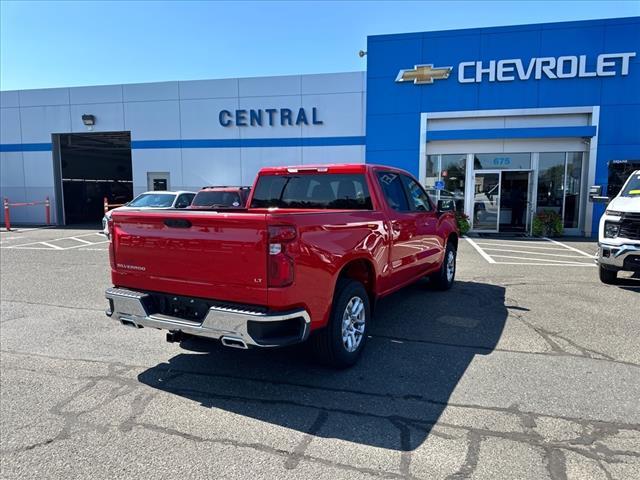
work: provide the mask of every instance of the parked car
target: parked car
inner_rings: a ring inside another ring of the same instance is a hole
[[[598,252],[599,278],[604,283],[611,284],[616,283],[618,271],[627,271],[640,272],[640,169],[631,174],[617,196],[608,203],[606,210],[599,223]],[[608,197],[599,196],[601,188],[597,186],[592,188],[591,199],[598,201],[609,201]]]
[[[102,231],[105,235],[109,235],[107,224],[113,212],[117,211],[138,210],[161,209],[188,208],[197,193],[189,191],[148,191],[139,195],[129,202],[122,206],[106,212],[102,221]]]
[[[407,172],[389,167],[355,164],[345,165],[264,168],[258,174],[246,208],[238,211],[115,211],[109,223],[112,287],[105,292],[109,303],[107,315],[127,326],[166,329],[168,341],[177,341],[187,334],[219,339],[227,347],[280,347],[310,340],[311,348],[327,363],[341,368],[355,364],[366,342],[373,309],[377,300],[427,275],[438,289],[448,290],[454,282],[459,234],[451,201],[443,200],[436,206],[416,180]]]
[[[199,209],[242,208],[246,206],[251,189],[250,187],[230,186],[207,186],[198,192],[190,205],[189,209]]]

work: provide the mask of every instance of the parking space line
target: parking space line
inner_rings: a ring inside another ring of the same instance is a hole
[[[571,246],[565,244],[561,242],[545,237],[542,237],[546,240],[554,244],[560,245],[568,249],[590,258],[594,258],[596,256],[585,252]]]
[[[489,263],[493,263],[492,264],[496,263],[489,255],[485,253],[483,249],[478,246],[471,238],[464,236],[466,237],[464,237],[471,246]]]
[[[565,244],[545,237],[538,240],[507,240],[503,243],[498,239],[489,239],[477,242],[466,236],[468,243],[489,263],[500,265],[534,265],[557,266],[596,266],[593,262],[594,256]],[[585,257],[591,259],[592,262],[585,261]]]
[[[42,242],[33,242],[25,244],[6,246],[1,246],[0,248],[4,249],[19,250],[37,250],[60,251],[68,251],[66,250],[85,248],[91,246],[101,245],[110,242],[107,240],[96,242],[84,242],[80,244],[67,247],[61,247],[50,242],[56,241],[61,239],[53,240],[49,242],[40,241]]]
[[[33,245],[45,245],[52,249],[61,250],[66,250],[70,248],[75,248],[83,246],[86,244],[93,245],[97,244],[104,243],[104,241],[96,242],[92,242],[81,239],[80,237],[85,237],[100,236],[103,240],[105,237],[101,233],[95,232],[74,236],[70,236],[51,239],[44,241],[35,241],[13,245],[4,246],[0,247],[1,248],[11,248],[9,249],[24,248]],[[57,242],[63,240],[72,240],[82,242],[82,245],[75,246],[71,247],[60,247],[51,243],[52,242]]]
[[[596,267],[596,264],[584,263],[539,263],[517,262],[496,262],[496,265],[517,265],[540,266],[544,266],[565,267]]]
[[[576,255],[556,254],[552,253],[538,252],[522,250],[501,249],[497,248],[484,248],[485,251],[493,251],[524,254],[541,255],[543,256],[562,257],[580,259],[584,258]],[[498,256],[493,254],[489,254],[493,256]]]
[[[109,248],[92,248],[89,246],[84,244],[71,247],[63,248],[54,248],[33,246],[7,247],[1,247],[2,249],[13,250],[36,250],[54,252],[63,252],[71,249],[81,251],[107,251]],[[92,245],[100,245],[107,242],[99,242]]]
[[[495,243],[477,242],[477,244],[483,247],[488,246],[514,247],[523,248],[530,248],[534,249],[563,251],[566,250],[564,247],[544,247],[533,245],[525,244],[503,243],[505,244],[499,243]],[[537,243],[542,243],[541,241]]]
[[[46,242],[42,241],[44,242],[40,242],[41,244],[56,250],[63,250],[63,248],[53,244]],[[12,248],[20,247],[19,246],[19,245],[17,246],[13,246]]]
[[[92,245],[93,243],[80,238],[74,237],[69,237],[69,239],[73,239],[74,240],[85,244]]]
[[[506,258],[523,260],[539,262],[545,262],[563,264],[583,264],[586,262],[580,262],[565,260],[557,260],[545,258],[540,258],[540,259],[528,257],[524,257],[505,255],[495,255],[494,253],[493,257],[498,258]],[[573,257],[576,258],[583,258],[581,257]]]
[[[77,245],[69,247],[63,248],[63,250],[65,250],[76,249],[85,247],[88,245],[82,244],[81,245]],[[93,242],[89,244],[91,245],[98,245],[108,243],[108,239],[104,241],[98,242]]]

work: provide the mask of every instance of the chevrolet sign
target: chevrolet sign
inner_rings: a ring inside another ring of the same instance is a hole
[[[636,57],[636,52],[599,54],[591,63],[586,55],[570,55],[555,57],[534,57],[525,62],[521,59],[508,59],[484,61],[465,61],[458,64],[457,75],[459,83],[480,83],[486,80],[490,82],[507,82],[517,80],[525,81],[531,79],[539,80],[543,78],[556,79],[624,76],[629,74],[630,59]],[[433,68],[431,64],[417,65],[412,69],[400,70],[395,82],[413,81],[414,84],[432,84],[434,79],[445,79],[449,77],[452,67]]]

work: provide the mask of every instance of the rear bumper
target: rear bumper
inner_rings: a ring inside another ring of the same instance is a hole
[[[598,253],[598,263],[606,269],[620,271],[640,271],[640,245],[632,244],[613,245],[599,244]]]
[[[222,340],[225,345],[243,348],[248,346],[263,347],[279,347],[302,342],[308,338],[310,327],[310,317],[307,311],[303,309],[275,313],[230,306],[210,306],[203,321],[189,320],[156,312],[150,294],[122,288],[110,288],[104,293],[110,305],[105,314],[125,325],[138,328],[147,327],[182,332],[193,335]]]

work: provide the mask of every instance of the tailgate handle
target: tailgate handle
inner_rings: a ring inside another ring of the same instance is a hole
[[[165,218],[164,223],[167,227],[174,228],[190,228],[192,225],[190,221],[185,219],[166,219]]]

